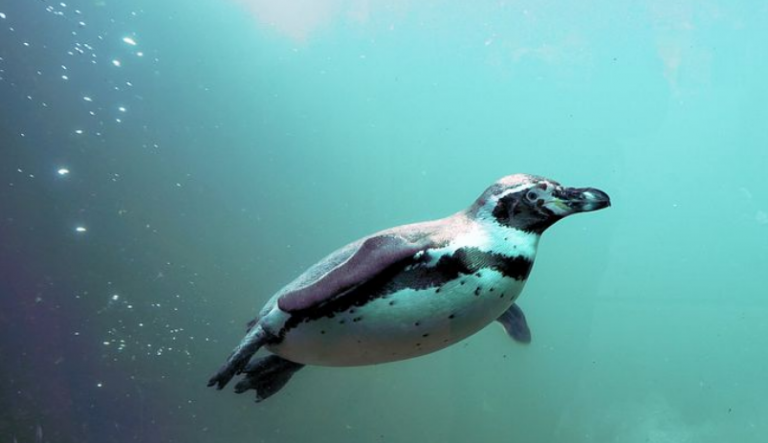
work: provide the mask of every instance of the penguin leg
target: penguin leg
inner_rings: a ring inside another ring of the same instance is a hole
[[[247,334],[230,355],[225,363],[208,382],[208,386],[215,386],[220,390],[237,374],[241,373],[248,363],[251,358],[269,339],[270,335],[260,326],[256,326],[251,328]]]
[[[246,375],[235,387],[235,393],[241,393],[251,389],[256,390],[256,402],[260,402],[273,395],[285,386],[295,372],[304,367],[304,365],[287,360],[275,355],[269,355],[269,356],[261,358],[250,363],[243,371]]]
[[[496,320],[502,325],[509,336],[516,341],[523,344],[527,344],[531,342],[531,332],[527,323],[524,313],[518,305],[514,304]]]

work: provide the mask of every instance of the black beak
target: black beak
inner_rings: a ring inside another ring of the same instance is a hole
[[[579,212],[588,212],[603,209],[611,205],[610,198],[606,193],[598,189],[592,188],[565,188],[560,197],[565,204],[571,208],[574,213]]]

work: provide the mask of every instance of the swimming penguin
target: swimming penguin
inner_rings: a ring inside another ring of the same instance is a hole
[[[595,188],[567,188],[546,178],[523,174],[503,177],[487,189],[469,208],[442,219],[391,228],[358,240],[330,254],[276,293],[249,324],[247,334],[207,385],[222,389],[235,375],[244,374],[234,388],[238,394],[254,388],[257,402],[266,399],[281,389],[296,371],[306,365],[339,366],[369,365],[417,357],[445,348],[477,332],[497,320],[513,340],[530,343],[531,335],[522,310],[515,302],[531,271],[540,237],[545,230],[557,221],[571,214],[610,207],[609,195]],[[252,356],[263,346],[272,354],[252,361]]]

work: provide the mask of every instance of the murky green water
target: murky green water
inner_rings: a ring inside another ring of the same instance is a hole
[[[335,442],[654,442],[763,442],[768,431],[768,308],[764,273],[768,266],[768,52],[768,7],[752,1],[439,2],[339,0],[148,2],[53,2],[1,0],[0,13],[0,357],[0,439],[5,442]],[[456,346],[423,358],[371,367],[303,369],[277,396],[257,405],[248,396],[206,389],[205,382],[240,338],[245,326],[271,294],[325,254],[357,238],[391,226],[446,216],[467,206],[494,180],[517,171],[547,176],[571,186],[597,186],[612,195],[612,209],[566,219],[545,233],[533,273],[520,300],[534,335],[530,346],[515,345],[496,323]]]

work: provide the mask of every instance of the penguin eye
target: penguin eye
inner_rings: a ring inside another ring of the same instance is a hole
[[[536,201],[538,197],[537,193],[531,191],[526,194],[526,197],[531,201]]]

